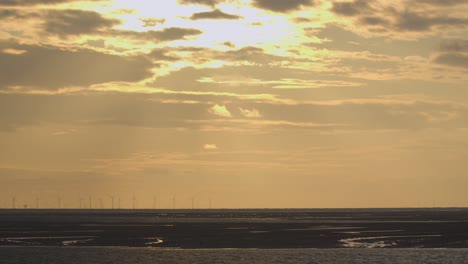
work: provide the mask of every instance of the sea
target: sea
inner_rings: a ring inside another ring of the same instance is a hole
[[[323,264],[340,263],[359,264],[376,263],[468,264],[468,208],[463,208],[420,209],[340,209],[320,210],[316,209],[238,210],[8,210],[0,210],[0,264],[152,264],[156,263],[173,264],[185,263],[262,264]]]
[[[89,248],[37,247],[0,247],[0,263],[5,264],[114,264],[153,264],[157,263],[172,264],[186,263],[195,264],[208,264],[212,263],[227,264],[245,264],[249,263],[264,264],[327,264],[343,263],[356,264],[374,264],[378,263],[385,264],[393,264],[397,263],[408,264],[459,264],[468,263],[468,249],[273,249],[162,249],[140,248],[98,247]]]

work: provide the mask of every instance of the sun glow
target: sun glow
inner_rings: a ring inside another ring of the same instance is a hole
[[[215,8],[192,5],[179,5],[175,0],[167,1],[159,5],[150,0],[135,1],[131,0],[117,0],[113,6],[114,10],[107,12],[111,16],[116,17],[122,21],[121,25],[117,26],[118,29],[142,32],[150,30],[158,31],[173,27],[184,28],[192,28],[201,30],[204,34],[189,37],[185,39],[162,44],[154,43],[149,46],[171,46],[176,47],[181,46],[204,47],[219,49],[226,49],[223,43],[229,42],[234,49],[249,46],[261,47],[267,50],[278,49],[278,46],[288,46],[297,42],[300,31],[286,17],[266,12],[249,6],[232,3],[222,4]],[[227,14],[238,16],[240,19],[219,19],[207,20],[203,19],[195,20],[190,17],[195,13],[214,11],[216,8]],[[144,23],[149,20],[155,23]]]

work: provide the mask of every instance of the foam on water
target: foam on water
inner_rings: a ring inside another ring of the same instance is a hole
[[[341,239],[340,242],[343,243],[343,247],[348,248],[382,248],[395,246],[398,244],[393,241],[402,238],[422,238],[437,237],[441,237],[441,235],[415,235],[413,236],[387,236],[365,237],[359,237],[353,238]]]

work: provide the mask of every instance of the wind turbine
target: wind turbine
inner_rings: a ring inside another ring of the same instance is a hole
[[[121,209],[121,199],[122,198],[118,197],[118,209]]]
[[[39,201],[40,199],[38,198],[40,197],[36,195],[36,209],[39,209]]]
[[[176,207],[176,195],[174,195],[172,200],[173,202],[173,209],[177,208]]]
[[[89,196],[89,208],[92,209],[92,198],[93,197]]]
[[[58,209],[61,209],[61,205],[62,197],[60,196],[57,197],[58,201]]]
[[[12,196],[12,208],[15,209],[16,209],[16,196]]]
[[[153,199],[154,197],[153,202],[153,209],[156,209],[157,205],[157,195],[154,195]]]
[[[133,210],[135,210],[136,202],[136,197],[134,192],[133,197]]]
[[[109,196],[111,199],[111,208],[114,209],[114,200],[116,196],[114,195],[109,195]]]

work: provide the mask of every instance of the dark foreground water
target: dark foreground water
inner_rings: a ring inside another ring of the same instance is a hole
[[[312,248],[328,249],[335,248],[387,248],[391,249],[404,248],[468,248],[468,208],[430,208],[428,209],[301,209],[205,210],[0,210],[0,246],[25,246],[38,247],[51,246],[74,247],[140,247],[192,249],[253,248],[271,249]]]
[[[280,249],[276,250],[270,249],[161,249],[133,248],[102,248],[98,247],[92,248],[28,247],[0,247],[0,263],[5,264],[59,264],[91,264],[110,263],[117,264],[122,263],[143,264],[166,263],[187,263],[196,264],[215,263],[244,264],[248,263],[265,264],[273,264],[277,263],[286,264],[312,264],[316,263],[325,264],[345,263],[354,264],[379,263],[384,264],[389,263],[412,263],[431,264],[435,263],[452,264],[459,264],[468,263],[468,249]]]

